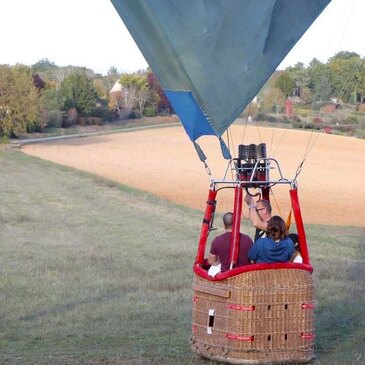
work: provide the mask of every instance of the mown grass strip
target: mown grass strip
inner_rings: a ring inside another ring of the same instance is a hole
[[[195,255],[202,217],[200,212],[177,206],[145,193],[93,175],[24,155],[20,152],[1,150],[0,158],[0,364],[201,364],[212,363],[199,359],[191,353],[188,341],[191,329],[191,297],[192,265]],[[361,364],[365,359],[363,344],[365,339],[364,279],[365,275],[364,232],[359,228],[343,227],[308,226],[308,234],[317,292],[317,335],[316,339],[318,364]]]

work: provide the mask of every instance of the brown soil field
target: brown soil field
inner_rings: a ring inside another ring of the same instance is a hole
[[[167,128],[142,130],[136,131],[24,145],[22,149],[25,153],[58,163],[97,174],[105,177],[146,191],[183,205],[202,210],[204,209],[210,182],[210,178],[181,126]],[[299,193],[304,223],[365,227],[365,140],[306,131],[286,129],[234,125],[230,130],[230,141],[234,145],[266,142],[268,155],[278,160],[284,176],[289,179],[293,179],[298,166],[306,155],[302,171],[298,177]],[[222,157],[217,139],[212,137],[204,137],[200,144],[208,158],[207,162],[214,178],[222,178],[228,164]],[[290,209],[288,189],[281,186],[273,187],[272,205],[275,213],[286,217]],[[220,195],[217,210],[223,211],[232,209],[232,192]],[[247,218],[247,209],[243,209],[244,218]]]

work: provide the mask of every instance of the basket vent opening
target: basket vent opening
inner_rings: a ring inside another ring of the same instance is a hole
[[[209,310],[208,321],[207,332],[208,334],[212,334],[212,330],[214,326],[215,312],[214,308]]]

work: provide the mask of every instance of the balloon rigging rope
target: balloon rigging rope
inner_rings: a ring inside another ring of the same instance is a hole
[[[275,155],[279,148],[283,139],[282,137],[281,140],[280,140],[278,145],[275,150],[275,152],[271,153],[272,149],[273,151],[274,143],[274,136],[276,127],[272,126],[272,131],[271,140],[270,144],[269,151],[270,156],[275,157]],[[278,119],[279,111],[277,107],[276,110],[276,117],[275,115],[276,120]]]
[[[231,141],[231,146],[230,151],[232,154],[231,148],[233,151],[233,155],[234,157],[234,153],[236,150],[233,137],[232,130],[230,127],[228,129],[229,137]]]
[[[309,154],[313,148],[319,137],[321,133],[317,133],[313,139],[314,134],[314,130],[312,130],[301,162],[298,167],[294,181],[300,173],[303,165]],[[345,92],[348,88],[356,73],[360,69],[362,62],[361,56],[353,66],[352,70],[348,76],[341,89],[338,95],[338,99],[341,100]],[[350,10],[346,19],[345,30],[348,28],[353,13],[355,2],[352,2]],[[322,132],[327,125],[328,121],[324,119],[318,132]],[[318,118],[324,114],[322,106],[317,114]],[[340,44],[342,44],[346,32],[344,31]],[[319,70],[316,71],[315,76],[318,74]]]
[[[227,132],[227,138],[230,139],[231,143],[230,144],[231,146],[230,145],[229,149],[231,153],[231,147],[232,145],[232,148],[235,152],[234,143],[232,131],[233,130],[229,127],[227,130],[228,134]],[[233,181],[234,178],[234,173],[232,168],[231,170],[231,177]],[[232,152],[231,154],[234,159],[234,154],[232,155]],[[231,161],[232,163],[232,160]]]
[[[281,136],[280,140],[275,150],[272,155],[275,159],[276,153],[277,153],[279,148],[281,145],[285,135],[286,135],[288,129],[284,129],[284,131]]]
[[[248,123],[248,118],[246,118],[246,122],[244,124],[244,129],[242,134],[241,143],[242,144],[243,144],[244,138],[246,134],[246,131]]]
[[[350,74],[348,76],[338,95],[338,98],[340,101],[348,87],[350,86],[351,82],[355,76],[355,75],[359,68],[360,68],[362,59],[359,56],[359,58],[354,65],[352,70]],[[312,130],[303,158],[303,162],[308,156],[310,151],[312,150],[320,135],[318,132],[315,137],[314,139],[313,137],[313,142],[311,145],[311,140],[314,134],[314,131]],[[324,119],[319,130],[321,133],[327,125],[328,121]],[[321,116],[324,114],[323,109],[322,107],[318,112],[317,116]]]
[[[309,154],[313,148],[318,139],[320,134],[318,132],[315,137],[313,129],[310,134],[309,139],[304,152],[302,160],[299,165],[294,180],[294,182],[301,171],[303,165]],[[341,89],[339,94],[338,99],[341,99],[345,92],[361,65],[361,58],[359,58]],[[348,16],[346,20],[345,28],[347,29],[349,25],[354,8],[355,2],[352,2],[350,11]],[[272,155],[274,157],[278,151],[287,132],[287,130],[285,130],[282,135],[276,148]],[[275,128],[273,125],[272,130],[269,152],[270,154],[273,149],[275,132]],[[233,144],[232,132],[227,130],[228,147],[231,153],[231,139]],[[241,144],[243,144],[247,129],[248,121],[247,117],[244,126],[241,140]],[[263,141],[261,133],[260,127],[256,124],[257,131],[259,136],[260,144]],[[319,130],[320,132],[323,131],[327,124],[327,121],[324,120]],[[323,107],[318,111],[317,116],[323,115]],[[251,115],[252,104],[251,102],[248,111],[248,115]],[[278,118],[278,107],[276,110],[276,118]],[[343,36],[341,42],[342,44],[345,32],[343,32]],[[315,73],[318,74],[319,70]]]
[[[253,111],[252,103],[252,101],[249,105],[247,113],[247,117],[244,119],[246,120],[244,124],[244,127],[241,140],[241,144],[243,144],[246,133],[248,122],[248,118],[251,114],[252,109]]]

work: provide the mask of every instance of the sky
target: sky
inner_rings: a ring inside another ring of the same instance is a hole
[[[105,75],[111,66],[115,67],[121,72],[131,72],[146,68],[147,64],[128,32],[119,16],[109,0],[0,0],[0,64],[8,64],[13,65],[17,63],[31,65],[45,58],[59,66],[73,65],[86,67]],[[280,65],[279,70],[302,61],[306,66],[314,57],[324,62],[340,51],[357,52],[360,56],[365,57],[365,43],[362,38],[364,33],[363,19],[365,12],[365,0],[332,0],[332,1]]]

